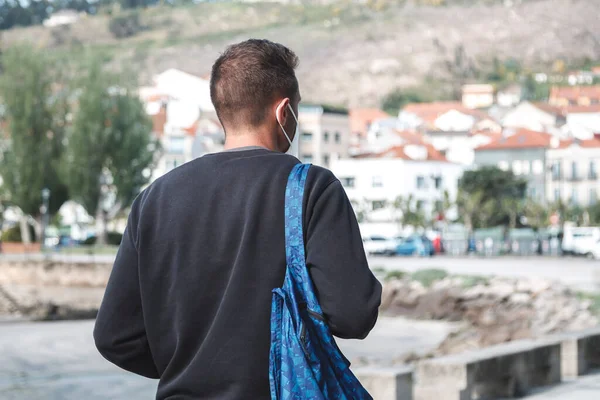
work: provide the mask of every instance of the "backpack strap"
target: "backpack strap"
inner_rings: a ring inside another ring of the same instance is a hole
[[[306,265],[305,248],[303,230],[303,204],[304,192],[307,175],[311,165],[309,164],[296,164],[289,175],[286,191],[285,204],[285,227],[287,274],[291,274],[292,280],[297,284],[297,288],[301,291],[301,295],[306,302],[308,307],[315,312],[321,312]]]

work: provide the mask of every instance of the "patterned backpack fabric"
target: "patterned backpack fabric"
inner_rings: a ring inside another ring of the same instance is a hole
[[[302,209],[305,182],[310,165],[297,164],[290,174],[286,190],[285,217],[286,254],[287,268],[283,287],[273,290],[271,321],[270,376],[271,399],[275,400],[302,399],[334,399],[339,400],[350,399],[372,399],[349,369],[350,364],[340,351],[323,316],[321,308],[315,294],[305,261]]]

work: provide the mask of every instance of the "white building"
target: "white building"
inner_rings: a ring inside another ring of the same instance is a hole
[[[215,113],[205,112],[201,113],[195,106],[180,101],[172,100],[163,104],[156,113],[151,115],[153,123],[153,135],[159,140],[161,147],[161,153],[152,177],[152,181],[181,165],[205,154],[222,151],[224,141],[224,133]]]
[[[546,197],[549,202],[555,202],[561,199],[565,203],[584,207],[597,203],[600,186],[600,140],[596,139],[589,140],[574,140],[567,143],[556,144],[546,152],[548,169],[546,179]]]
[[[445,190],[453,201],[456,197],[458,181],[463,171],[463,167],[449,162],[430,145],[409,144],[395,147],[387,151],[370,157],[338,160],[332,163],[332,171],[341,181],[349,198],[355,206],[355,211],[364,213],[367,219],[361,223],[364,234],[378,233],[390,236],[398,234],[401,228],[401,213],[392,206],[398,197],[407,198],[412,195],[415,202],[420,202],[426,218],[433,218],[437,202],[443,202]]]
[[[505,114],[502,120],[502,125],[506,128],[514,128],[512,129],[522,128],[534,131],[556,134],[560,134],[560,129],[566,122],[563,112],[560,108],[551,106],[544,103],[540,103],[522,102],[513,110]]]
[[[462,86],[462,103],[465,107],[470,109],[487,108],[494,104],[494,86],[489,84],[467,84]]]
[[[205,111],[214,112],[214,108],[210,96],[210,80],[207,78],[200,77],[175,69],[169,69],[160,74],[156,75],[153,80],[154,86],[140,88],[139,93],[142,100],[146,103],[152,103],[165,96],[183,103],[188,104],[200,111]]]
[[[566,116],[566,124],[563,128],[564,131],[574,138],[582,140],[586,140],[594,138],[596,134],[600,134],[600,105],[594,105],[592,106],[571,106],[564,109]]]
[[[328,168],[333,160],[348,157],[350,145],[350,121],[347,111],[339,110],[317,105],[313,105],[301,104],[299,108],[298,149],[299,159],[303,162],[322,166]]]
[[[512,85],[508,87],[497,92],[496,100],[496,104],[501,107],[513,107],[519,104],[521,100],[522,94],[522,90],[521,86],[517,85]]]
[[[465,107],[460,103],[456,102],[434,102],[432,103],[417,103],[409,104],[402,109],[399,114],[397,128],[403,130],[437,131],[458,132],[469,132],[474,130],[479,131],[484,130],[501,131],[501,125],[486,113],[478,110],[472,110]]]

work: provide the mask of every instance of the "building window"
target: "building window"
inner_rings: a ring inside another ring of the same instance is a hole
[[[347,188],[354,188],[355,186],[355,177],[342,177],[344,178],[340,178],[340,180],[343,186]]]
[[[531,169],[530,167],[531,165],[529,161],[523,161],[522,164],[522,171],[523,175],[529,175],[531,171],[529,170]]]
[[[578,205],[578,200],[577,191],[574,187],[572,190],[571,197],[570,201],[571,205],[575,206]]]
[[[425,182],[425,178],[421,176],[417,176],[416,181],[416,185],[417,189],[425,189],[426,187]]]
[[[531,187],[527,189],[528,193],[528,197],[532,199],[535,199],[537,194],[536,189],[535,187]]]
[[[374,188],[378,188],[383,187],[383,180],[381,176],[374,176],[372,179],[372,187]]]
[[[555,189],[554,192],[554,201],[558,203],[561,199],[561,196],[560,189]]]
[[[312,163],[313,159],[312,155],[306,154],[302,157],[303,159],[303,163]]]
[[[325,131],[323,135],[323,138],[324,142],[328,142],[329,140],[329,135],[330,135],[328,131]]]
[[[341,134],[339,132],[335,132],[335,143],[341,143]]]
[[[328,154],[324,154],[326,155],[323,155],[323,162],[326,167],[330,166],[329,165],[330,160],[330,156]]]
[[[575,162],[572,162],[571,173],[572,171],[571,178],[573,181],[577,181],[578,179],[577,162],[573,161]]]
[[[522,166],[521,161],[515,160],[512,164],[512,168],[515,175],[521,175],[522,171]]]
[[[552,177],[553,181],[558,181],[560,180],[562,176],[561,169],[561,165],[560,161],[555,161],[552,165]]]
[[[301,138],[303,142],[311,142],[313,138],[313,134],[309,132],[302,132],[301,137]]]
[[[372,204],[372,210],[374,211],[385,208],[386,206],[386,202],[382,200],[377,200],[379,201],[373,201]]]
[[[509,165],[508,162],[504,161],[500,161],[498,164],[498,168],[504,171],[507,171],[509,169]]]
[[[597,175],[596,164],[594,160],[590,161],[589,170],[589,179],[592,180],[597,180]]]
[[[543,174],[544,170],[544,165],[542,161],[540,160],[534,160],[532,163],[532,168],[533,174],[538,175]]]
[[[168,141],[168,153],[175,154],[182,154],[184,153],[185,143],[185,138],[183,137],[170,137]]]
[[[597,189],[595,188],[590,188],[589,195],[589,205],[594,205],[597,203],[598,199]]]
[[[442,187],[442,177],[438,176],[439,177],[435,177],[434,180],[435,189],[441,189]]]

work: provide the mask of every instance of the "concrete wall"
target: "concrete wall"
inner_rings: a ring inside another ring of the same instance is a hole
[[[375,400],[479,400],[505,398],[516,398],[526,395],[533,388],[552,385],[585,374],[596,368],[600,368],[600,327],[583,331],[561,334],[534,340],[525,340],[512,342],[460,354],[424,360],[418,363],[413,371],[403,367],[391,368],[359,368],[355,370],[356,375]]]

